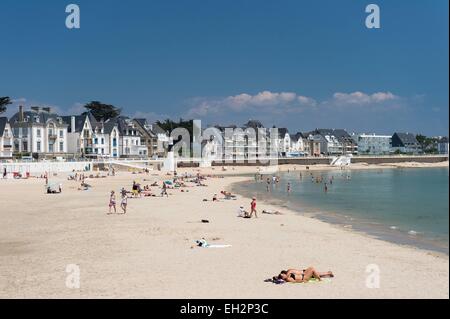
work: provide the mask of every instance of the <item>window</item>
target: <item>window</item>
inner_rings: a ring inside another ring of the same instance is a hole
[[[101,144],[105,144],[105,142],[104,138],[101,138]]]
[[[59,150],[60,152],[64,152],[64,142],[60,142],[59,145]]]
[[[54,152],[54,144],[49,144],[49,152],[52,153]]]
[[[41,130],[39,129],[37,129],[37,137],[40,138],[41,136]]]
[[[59,132],[59,137],[62,138],[64,137],[64,132],[65,131],[61,130]]]
[[[39,152],[41,151],[41,143],[39,140],[37,143],[37,148],[36,146],[37,152]]]
[[[95,138],[94,140],[94,144],[98,144],[98,138]]]

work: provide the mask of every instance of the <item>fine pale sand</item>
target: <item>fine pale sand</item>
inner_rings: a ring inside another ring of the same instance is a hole
[[[63,194],[44,195],[44,179],[16,180],[0,180],[0,298],[7,298],[442,298],[449,298],[449,261],[447,256],[382,241],[282,209],[283,215],[259,215],[259,219],[244,219],[236,217],[239,204],[249,209],[250,200],[239,196],[237,200],[211,202],[213,194],[227,188],[231,183],[245,180],[245,177],[209,178],[205,183],[209,186],[184,188],[187,192],[169,190],[170,198],[152,197],[128,200],[129,212],[125,215],[107,215],[110,190],[119,191],[123,185],[129,189],[133,179],[144,185],[167,178],[162,173],[152,172],[148,175],[119,171],[115,177],[87,180],[94,187],[89,191],[77,191],[78,183],[65,180],[63,175],[53,179],[63,181]],[[332,270],[336,278],[319,283],[274,285],[263,281],[286,268],[304,268],[311,265],[322,271]],[[66,288],[66,267],[71,264],[80,266],[81,289]],[[378,265],[380,289],[368,288],[366,284],[370,275],[366,270],[369,265]],[[202,168],[203,173],[223,174],[254,173],[257,168],[229,168],[225,171]],[[214,244],[231,244],[229,248],[196,248],[194,241],[202,238]],[[259,202],[257,209],[281,209]],[[375,166],[358,165],[353,168],[370,168]],[[153,191],[159,195],[159,187],[152,187]],[[195,168],[178,171],[188,171],[196,173]],[[402,168],[418,164],[402,164]],[[201,223],[201,219],[207,219],[210,223]],[[310,169],[323,169],[327,167],[319,166]],[[282,169],[294,169],[287,166]]]

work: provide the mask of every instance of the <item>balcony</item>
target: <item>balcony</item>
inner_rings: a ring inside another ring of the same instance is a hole
[[[56,140],[57,139],[57,135],[55,134],[48,134],[48,139],[51,140]]]

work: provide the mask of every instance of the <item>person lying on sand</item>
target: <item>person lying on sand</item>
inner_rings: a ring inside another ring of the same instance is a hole
[[[282,215],[284,214],[278,211],[263,210],[262,213],[263,214],[278,215]]]
[[[318,272],[312,267],[310,267],[305,269],[301,270],[294,269],[282,270],[279,275],[272,278],[273,282],[277,281],[282,280],[286,282],[297,283],[305,283],[309,281],[309,280],[313,278],[319,281],[323,278],[333,278],[334,274],[330,271],[326,272]]]
[[[221,191],[221,194],[224,195],[225,199],[229,200],[232,199],[236,198],[237,197],[230,192],[226,191]]]

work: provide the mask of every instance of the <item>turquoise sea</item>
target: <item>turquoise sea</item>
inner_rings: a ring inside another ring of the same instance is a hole
[[[434,250],[448,254],[449,250],[449,172],[448,168],[392,168],[369,170],[302,171],[300,176],[300,171],[294,171],[279,173],[280,183],[271,185],[268,193],[266,180],[268,176],[264,176],[262,181],[255,181],[236,184],[233,191],[249,195],[253,195],[304,214],[360,231],[367,233],[373,236],[398,243],[417,246],[421,248]],[[291,193],[287,192],[287,183],[291,183]],[[325,193],[325,181],[329,189]]]

